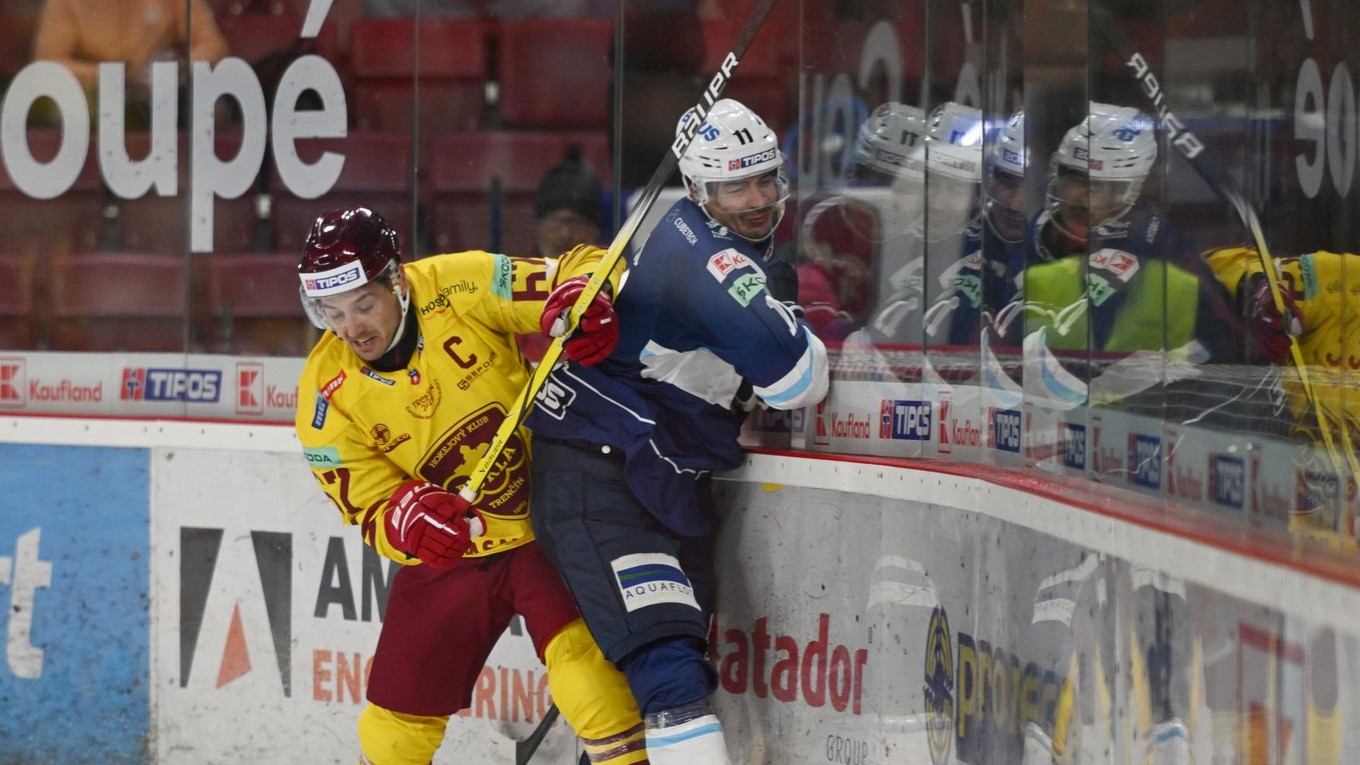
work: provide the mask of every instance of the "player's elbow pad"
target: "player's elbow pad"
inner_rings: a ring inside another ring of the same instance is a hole
[[[795,409],[816,404],[825,397],[829,383],[827,351],[821,340],[803,325],[802,333],[807,342],[805,350],[793,367],[781,378],[769,386],[756,386],[754,390],[757,396],[771,408],[785,410]]]

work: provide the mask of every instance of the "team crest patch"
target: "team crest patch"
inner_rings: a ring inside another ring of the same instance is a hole
[[[411,402],[406,408],[407,413],[419,419],[430,419],[442,400],[442,392],[437,380],[432,380],[426,392]]]
[[[623,556],[611,562],[626,610],[630,612],[649,606],[670,603],[689,606],[698,610],[691,583],[682,571],[674,557],[664,554],[648,553]]]

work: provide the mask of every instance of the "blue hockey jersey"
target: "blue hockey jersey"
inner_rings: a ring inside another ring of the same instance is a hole
[[[743,458],[738,441],[741,419],[731,406],[744,378],[768,407],[790,410],[819,402],[828,387],[827,355],[822,342],[769,290],[765,265],[772,247],[757,247],[710,220],[694,202],[683,198],[670,208],[631,263],[615,305],[620,325],[620,344],[608,359],[590,368],[569,362],[555,369],[540,392],[527,423],[537,435],[609,445],[626,455],[626,477],[635,496],[667,527],[683,536],[710,533],[717,525],[705,486],[711,472],[734,469]]]
[[[1026,237],[1025,266],[1051,262],[1085,251],[1091,264],[1084,276],[1092,305],[1091,346],[1093,350],[1103,349],[1117,315],[1127,299],[1124,288],[1129,278],[1128,270],[1119,270],[1118,263],[1161,260],[1196,277],[1199,284],[1198,303],[1195,307],[1195,337],[1209,353],[1209,360],[1218,363],[1241,362],[1244,345],[1243,327],[1232,298],[1222,286],[1187,235],[1172,226],[1166,215],[1146,199],[1139,199],[1122,220],[1092,229],[1085,242],[1075,246],[1049,229],[1055,225],[1048,210],[1040,211],[1032,220]],[[1177,311],[1182,306],[1166,305],[1164,311]]]

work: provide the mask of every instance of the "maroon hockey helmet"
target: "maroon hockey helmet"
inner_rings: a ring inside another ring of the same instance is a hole
[[[304,243],[304,252],[298,268],[302,302],[310,319],[320,328],[327,329],[317,301],[321,298],[349,291],[376,280],[387,279],[397,289],[396,276],[401,259],[397,233],[381,215],[365,207],[357,206],[326,212],[316,219]]]

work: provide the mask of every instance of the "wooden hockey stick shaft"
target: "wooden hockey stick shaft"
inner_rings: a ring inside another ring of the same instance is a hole
[[[677,166],[680,158],[702,124],[710,108],[717,100],[776,0],[761,0],[753,10],[752,14],[691,113],[695,116],[680,126],[671,148],[649,180],[585,287],[568,313],[565,331],[551,342],[528,382],[505,417],[484,454],[459,493],[470,502],[474,501],[503,453],[505,446],[523,421],[561,356],[565,342],[618,263],[630,241]]]

